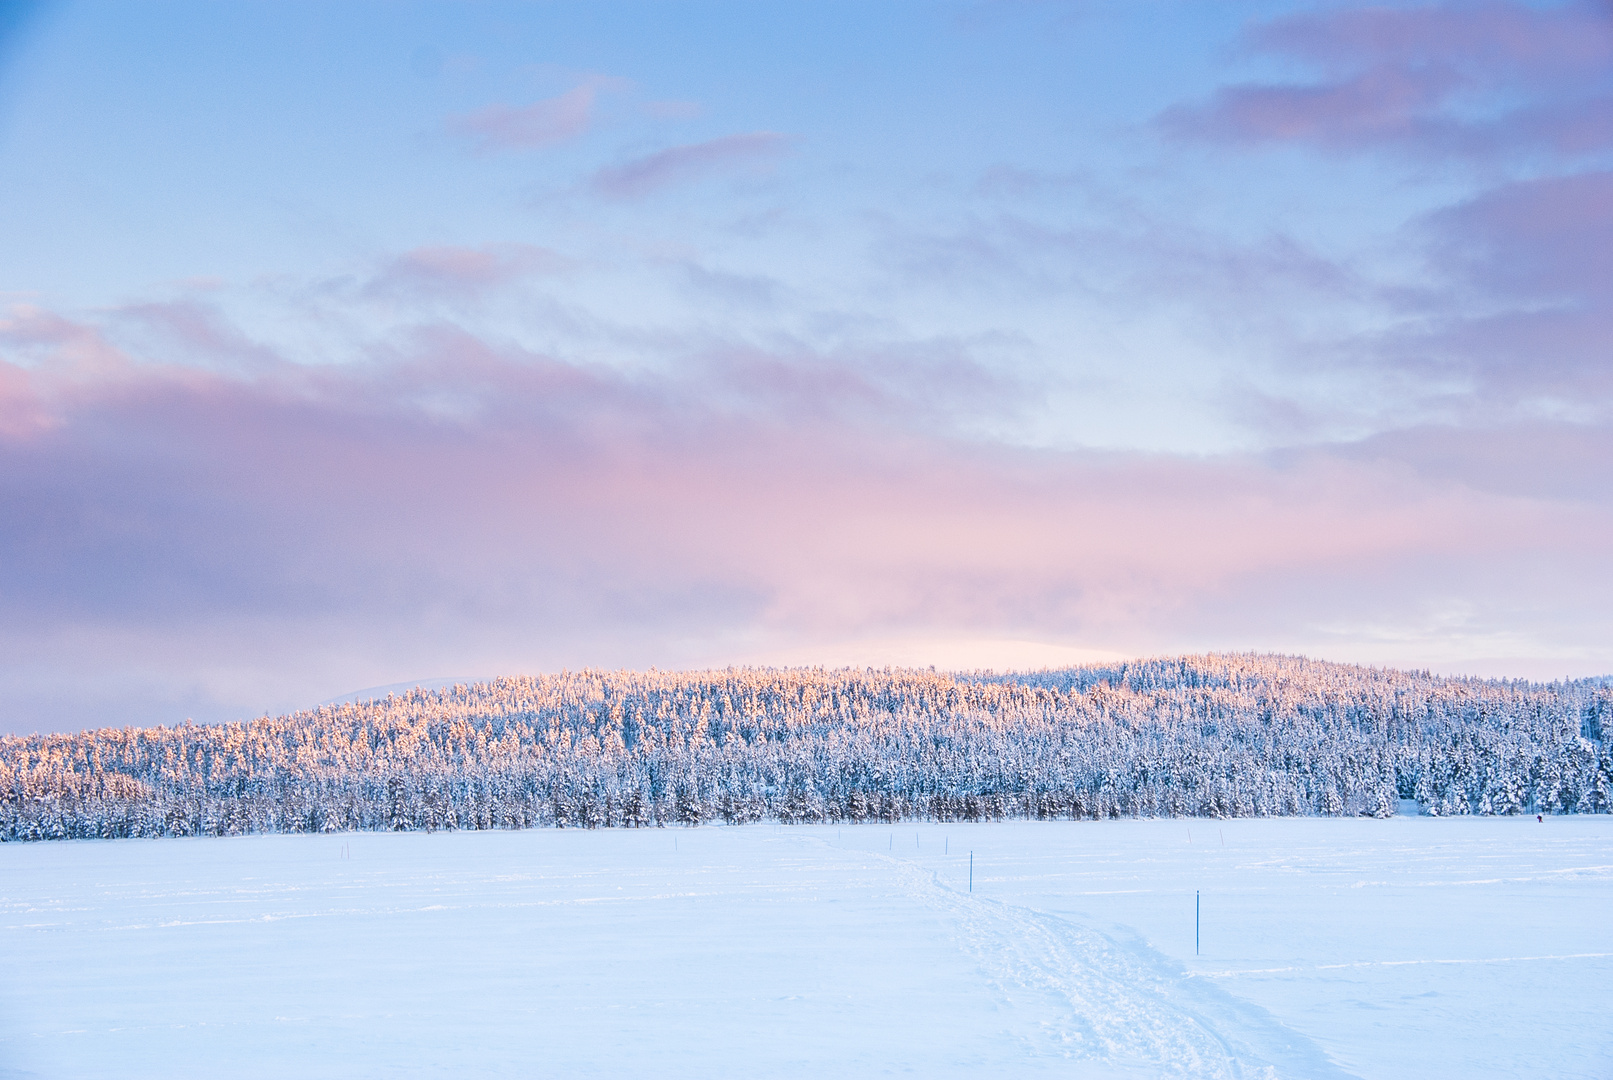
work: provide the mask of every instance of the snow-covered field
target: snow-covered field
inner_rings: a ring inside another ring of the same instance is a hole
[[[347,835],[20,844],[0,846],[0,1072],[6,1078],[543,1076],[986,1076],[1607,1077],[1613,1074],[1613,817],[1598,818],[1170,821]],[[1194,890],[1202,892],[1202,952],[1194,955]]]

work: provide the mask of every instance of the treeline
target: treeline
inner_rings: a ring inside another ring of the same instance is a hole
[[[693,673],[587,671],[426,690],[229,725],[128,728],[0,739],[0,838],[10,840],[332,831],[644,826],[709,822],[832,822],[1165,816],[1390,815],[1400,799],[1415,799],[1427,814],[1603,813],[1613,800],[1613,690],[1597,681],[1546,684],[1451,678],[1258,655],[1208,655],[1013,675],[963,675],[914,670],[735,669]]]

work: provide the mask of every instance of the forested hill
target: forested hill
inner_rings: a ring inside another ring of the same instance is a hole
[[[916,670],[734,669],[694,673],[586,671],[413,692],[229,725],[132,728],[0,739],[0,836],[7,840],[361,829],[474,829],[540,826],[639,826],[705,822],[1114,817],[1391,814],[1397,799],[1415,798],[1430,815],[1606,812],[1613,797],[1613,690],[1597,681],[1548,684],[1447,678],[1263,655],[1208,655],[1012,675],[950,674]]]

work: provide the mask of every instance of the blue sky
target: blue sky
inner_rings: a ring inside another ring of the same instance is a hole
[[[1459,4],[28,4],[0,18],[0,630],[0,722],[12,729],[234,717],[417,678],[576,667],[773,661],[1027,663],[1208,648],[1253,648],[1480,673],[1558,676],[1613,670],[1609,609],[1613,179],[1613,18],[1604,4]]]

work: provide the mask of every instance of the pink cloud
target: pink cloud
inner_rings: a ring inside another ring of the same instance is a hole
[[[1613,514],[1603,501],[1519,483],[1533,441],[1511,437],[1504,479],[1440,431],[1366,450],[1324,447],[1284,456],[1194,457],[1023,449],[950,434],[925,396],[934,372],[921,363],[890,363],[871,381],[877,358],[743,355],[683,373],[637,377],[494,346],[460,330],[423,332],[395,363],[239,375],[138,365],[116,381],[69,369],[0,367],[0,387],[14,407],[47,422],[5,428],[0,449],[0,648],[23,634],[34,663],[52,640],[51,663],[96,667],[100,640],[170,641],[171,655],[150,661],[181,671],[202,639],[213,663],[293,669],[327,655],[360,655],[367,672],[387,656],[481,670],[511,663],[666,663],[671,641],[831,639],[894,633],[995,634],[1086,641],[1127,652],[1318,641],[1330,626],[1375,620],[1402,625],[1455,596],[1474,604],[1481,631],[1538,607],[1528,629],[1608,640]]]
[[[56,422],[35,391],[30,372],[26,369],[0,361],[0,438],[21,440],[40,435]]]
[[[192,299],[187,300],[134,304],[117,309],[116,318],[126,329],[133,327],[153,343],[153,351],[161,353],[170,363],[185,362],[201,367],[223,366],[238,370],[267,370],[283,365],[286,361],[272,349],[250,339],[231,323],[212,304]]]
[[[1320,68],[1321,79],[1307,83],[1248,83],[1222,87],[1207,104],[1175,107],[1160,117],[1166,130],[1178,136],[1239,143],[1298,141],[1339,149],[1392,145],[1422,153],[1484,155],[1530,146],[1574,155],[1613,145],[1609,71],[1613,69],[1613,21],[1603,7],[1586,3],[1540,9],[1515,2],[1404,8],[1357,8],[1286,17],[1252,28],[1245,41],[1251,52],[1308,62]]]
[[[496,104],[450,119],[448,125],[450,132],[470,139],[480,152],[539,149],[575,138],[586,132],[592,123],[598,90],[596,83],[588,82],[555,97],[520,106]]]
[[[1427,114],[1448,98],[1454,81],[1448,73],[1413,71],[1381,66],[1336,82],[1302,86],[1239,85],[1221,90],[1207,109],[1174,110],[1168,121],[1174,131],[1237,142],[1308,140],[1357,145],[1387,139],[1406,139],[1428,131]]]
[[[778,159],[789,141],[778,133],[756,132],[722,137],[704,142],[668,148],[597,172],[590,183],[594,191],[609,198],[622,199],[638,198],[671,185],[723,172],[767,166]]]
[[[1497,74],[1526,72],[1545,77],[1567,77],[1596,70],[1613,60],[1613,31],[1605,3],[1587,2],[1544,7],[1508,2],[1435,5],[1409,8],[1381,6],[1346,8],[1279,18],[1253,28],[1248,37],[1249,47],[1308,59],[1334,69],[1365,63],[1390,62],[1405,64],[1477,64]]]
[[[33,305],[14,305],[0,320],[0,359],[9,357],[21,362],[38,357],[49,357],[59,366],[70,367],[81,372],[105,372],[125,363],[122,354],[107,341],[98,328],[72,321]]]
[[[413,249],[388,262],[365,288],[375,295],[441,296],[463,296],[477,294],[533,276],[558,272],[569,266],[569,260],[549,249],[529,244],[503,243],[478,247],[432,246]]]

